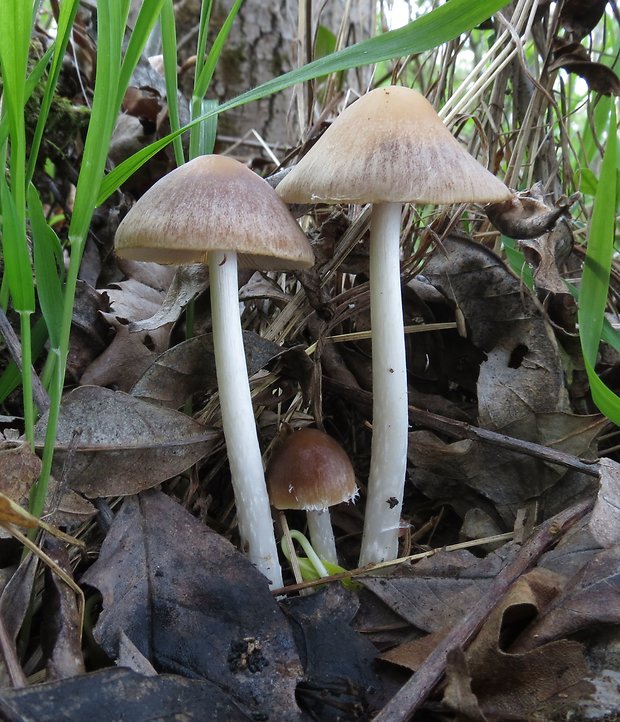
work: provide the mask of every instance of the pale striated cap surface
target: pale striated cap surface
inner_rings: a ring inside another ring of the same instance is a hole
[[[305,428],[299,431],[288,434],[274,449],[267,468],[266,477],[271,503],[276,509],[295,509],[309,511],[319,511],[333,505],[353,499],[358,494],[354,471],[350,459],[342,447],[330,436],[316,429]]]
[[[426,98],[414,90],[399,86],[374,89],[345,109],[294,168],[277,186],[277,193],[288,203],[360,203],[402,202],[446,204],[460,202],[492,202],[510,199],[512,195],[508,188],[469,154],[451,134]]]
[[[118,227],[115,240],[116,253],[123,258],[167,264],[205,263],[209,251],[233,251],[237,253],[239,265],[264,270],[278,270],[304,268],[314,265],[314,256],[308,240],[284,203],[267,182],[236,160],[225,156],[209,155],[198,157],[174,170],[156,183],[139,199]]]

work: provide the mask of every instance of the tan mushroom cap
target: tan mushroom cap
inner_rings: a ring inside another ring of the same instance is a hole
[[[451,134],[426,98],[414,90],[399,86],[377,88],[363,96],[343,111],[309,151],[277,187],[278,194],[288,203],[361,203],[400,202],[428,203],[491,202],[509,199],[512,195],[508,188],[469,154]]]
[[[306,428],[288,435],[275,447],[267,468],[266,477],[271,503],[276,509],[295,509],[309,511],[318,511],[339,503],[351,500],[357,493],[357,489],[354,471],[349,457],[339,444],[330,436],[316,429]]]
[[[233,251],[238,253],[239,265],[264,270],[279,270],[311,267],[314,262],[313,252],[307,238],[283,202],[267,182],[235,159],[216,155],[199,156],[169,173],[152,186],[136,203],[118,227],[115,240],[116,252],[123,258],[167,264],[205,263],[209,251]]]

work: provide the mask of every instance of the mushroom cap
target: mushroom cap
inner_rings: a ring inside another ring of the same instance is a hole
[[[295,509],[309,511],[318,511],[339,503],[351,500],[357,493],[357,488],[354,471],[350,459],[342,447],[330,436],[314,428],[305,428],[295,432],[289,433],[275,447],[266,470],[266,477],[271,503],[276,509]]]
[[[287,203],[357,203],[406,202],[427,203],[490,202],[510,199],[512,195],[508,188],[469,154],[451,134],[426,98],[414,90],[399,86],[378,88],[361,97],[342,112],[308,152],[276,188],[278,193]]]
[[[267,182],[237,160],[225,156],[207,155],[198,157],[172,171],[154,184],[135,204],[117,228],[115,241],[116,253],[123,258],[167,264],[185,264],[205,262],[209,251],[233,251],[237,253],[239,265],[264,270],[296,269],[310,267],[314,262],[313,252],[308,240],[284,203]]]

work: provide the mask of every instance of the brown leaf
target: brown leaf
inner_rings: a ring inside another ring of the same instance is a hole
[[[616,547],[602,551],[588,561],[582,569],[568,581],[563,591],[518,641],[518,648],[522,649],[535,644],[540,644],[566,636],[580,630],[595,627],[604,624],[620,624],[620,545]]]
[[[141,316],[142,320],[134,320],[130,325],[130,332],[145,331],[153,331],[167,324],[176,322],[188,302],[208,288],[208,266],[204,264],[193,264],[178,267],[164,298],[160,299],[160,307],[154,308],[151,316]]]
[[[84,372],[80,380],[81,385],[109,386],[128,392],[135,381],[145,370],[156,356],[160,354],[168,347],[171,324],[165,325],[155,329],[138,333],[129,333],[129,326],[131,322],[149,317],[159,310],[164,296],[162,292],[134,279],[129,279],[109,287],[106,291],[110,301],[111,312],[101,314],[116,331],[113,341],[89,366]]]
[[[51,569],[46,568],[46,593],[44,597],[44,607],[46,612],[43,618],[42,637],[42,648],[47,660],[47,672],[49,680],[62,679],[84,673],[85,667],[81,647],[81,613],[78,607],[76,595]],[[70,576],[72,576],[70,561],[65,547],[56,540],[47,539],[44,550],[52,560]]]
[[[99,387],[79,387],[65,396],[62,402],[59,416],[55,462],[56,475],[63,474],[71,488],[84,494],[90,498],[133,494],[156,485],[180,473],[208,454],[219,434],[209,430],[182,413],[149,404],[126,394]],[[42,446],[48,417],[44,415],[35,426],[35,442]]]
[[[545,570],[536,569],[519,579],[492,614],[464,654],[471,677],[471,688],[475,691],[482,713],[501,719],[533,719],[538,707],[557,695],[582,694],[582,688],[576,688],[590,673],[584,658],[582,645],[564,640],[547,644],[521,653],[514,653],[510,647],[513,639],[533,615],[537,615],[559,591],[560,579]],[[451,669],[447,669],[450,684]]]
[[[416,431],[409,434],[409,456],[411,463],[417,467],[416,486],[433,499],[450,504],[462,516],[476,499],[468,489],[491,501],[507,523],[512,523],[517,508],[528,500],[540,498],[543,493],[564,477],[565,470],[524,455],[472,440],[446,442],[431,431]],[[598,416],[580,416],[564,413],[532,414],[528,431],[529,439],[550,448],[579,457],[587,455],[594,440],[604,427],[606,421]],[[515,421],[516,431],[510,425],[502,431],[518,437],[523,434],[522,421]],[[455,494],[455,484],[459,491]]]
[[[0,492],[19,503],[28,496],[32,485],[39,477],[41,466],[41,461],[30,449],[27,443],[19,442],[5,442],[0,445]]]
[[[298,720],[299,712],[295,702],[295,688],[302,671],[288,623],[269,592],[266,578],[225,539],[209,529],[163,493],[151,491],[125,500],[103,544],[99,558],[83,577],[82,582],[99,589],[103,597],[103,610],[95,628],[95,637],[110,656],[117,657],[121,635],[125,633],[148,660],[161,671],[175,671],[189,677],[206,679],[231,692],[239,703],[277,720]]]
[[[124,719],[139,722],[183,720],[199,720],[203,722],[251,722],[256,718],[233,701],[232,696],[216,685],[203,680],[189,679],[174,675],[143,676],[127,669],[106,669],[56,682],[34,685],[21,689],[3,689],[0,698],[0,709],[6,722],[23,722],[30,719],[39,722],[58,722],[61,709],[63,722],[84,722],[90,720],[100,722],[111,722]]]
[[[133,396],[174,408],[178,408],[194,394],[217,387],[217,380],[212,335],[206,334],[186,340],[160,355],[148,368],[131,390]],[[287,349],[265,339],[251,331],[243,331],[243,339],[248,375],[251,376],[264,367],[272,360],[286,353]]]
[[[610,68],[600,63],[571,58],[570,56],[563,56],[549,65],[550,69],[562,68],[568,72],[576,74],[583,78],[590,89],[603,95],[614,96],[620,95],[620,80],[614,71]]]
[[[425,274],[433,284],[458,306],[464,316],[470,341],[488,356],[481,365],[478,381],[479,426],[503,432],[509,424],[511,435],[536,442],[531,433],[533,414],[570,410],[560,354],[550,326],[537,302],[494,253],[464,237],[451,236],[443,240],[444,252],[436,251],[425,268]],[[515,432],[518,421],[519,434]]]
[[[607,0],[566,0],[561,7],[560,21],[563,27],[579,39],[583,38],[593,30],[599,22],[604,14],[607,4]]]
[[[382,600],[385,604],[411,624],[424,631],[437,632],[453,625],[482,597],[493,579],[506,562],[506,558],[515,554],[515,548],[511,545],[502,548],[480,560],[468,551],[441,552],[419,562],[415,566],[399,568],[399,572],[389,576],[365,577],[360,581]]]
[[[487,719],[480,709],[477,697],[472,690],[472,680],[468,668],[466,656],[462,649],[458,648],[448,651],[446,667],[447,684],[444,692],[443,703],[448,709],[458,712],[461,719],[473,722],[487,722]]]
[[[602,547],[609,547],[620,544],[620,465],[612,459],[605,457],[599,460],[600,478],[600,487],[595,505],[590,518],[589,527],[593,537]]]
[[[0,678],[6,679],[6,674],[10,674],[11,684],[16,685],[19,681],[19,675],[23,675],[19,666],[18,657],[16,647],[16,640],[29,608],[38,562],[38,558],[31,554],[24,558],[2,590],[0,597],[0,616],[6,637],[6,643],[11,648],[4,650],[5,654],[11,654],[11,659],[4,658],[4,664],[0,669]]]

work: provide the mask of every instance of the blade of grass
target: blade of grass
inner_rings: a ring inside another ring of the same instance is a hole
[[[97,69],[91,114],[75,196],[74,209],[69,228],[70,257],[64,292],[62,322],[60,329],[58,360],[53,369],[47,371],[51,374],[50,389],[50,405],[43,456],[41,475],[31,494],[31,512],[37,517],[42,513],[52,464],[57,426],[69,345],[73,307],[78,274],[91,219],[95,208],[98,188],[107,160],[109,143],[124,94],[144,45],[160,13],[163,1],[143,3],[124,57],[122,51],[130,0],[118,0],[112,3],[101,3],[98,7]]]
[[[55,41],[50,49],[54,53],[44,93],[42,100],[32,141],[26,174],[26,183],[32,179],[39,150],[59,76],[61,71],[66,49],[71,33],[72,27],[79,5],[79,0],[71,0],[61,4],[58,18]]]
[[[614,105],[611,104],[607,135],[607,141],[594,203],[584,268],[579,291],[579,307],[578,314],[581,345],[593,399],[600,411],[617,424],[620,423],[620,398],[602,382],[595,371],[596,359],[603,329],[604,315],[609,289],[609,280],[614,251],[614,241],[616,202],[617,164],[617,124]]]
[[[53,229],[46,222],[43,209],[37,191],[31,183],[28,189],[28,207],[32,232],[35,276],[37,281],[37,294],[41,311],[46,323],[52,352],[59,353],[62,322],[63,299],[62,278],[64,273],[61,243]]]
[[[168,112],[171,130],[175,132],[181,128],[179,108],[177,62],[175,17],[172,0],[165,0],[160,13],[160,24],[162,43]],[[173,141],[176,165],[180,167],[185,161],[181,137],[177,136]]]
[[[263,98],[296,84],[332,73],[426,51],[472,29],[507,4],[507,0],[479,0],[475,4],[468,0],[452,0],[403,27],[369,39],[322,58],[317,59],[302,67],[288,72],[234,98],[209,113],[195,119],[183,128],[157,141],[131,156],[105,177],[100,188],[98,203],[102,203],[148,160],[172,141],[178,134],[186,131],[211,116]]]

